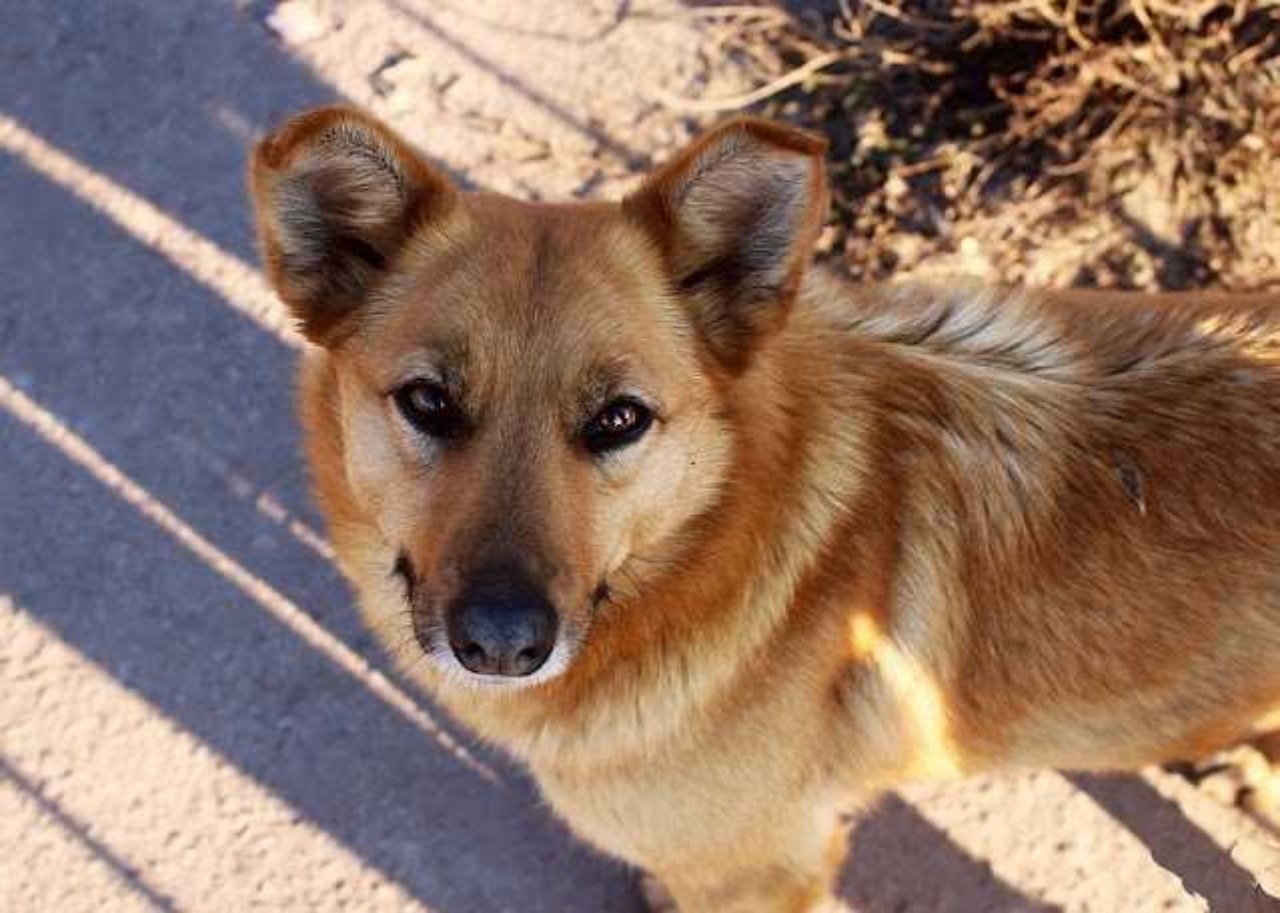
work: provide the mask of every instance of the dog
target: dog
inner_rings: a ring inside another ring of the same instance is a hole
[[[763,119],[734,119],[698,138],[619,202],[532,203],[461,189],[382,123],[340,106],[301,114],[258,143],[249,174],[266,273],[311,344],[301,365],[300,406],[311,470],[339,561],[372,625],[392,644],[414,643],[407,667],[460,722],[528,764],[550,804],[587,842],[654,875],[681,911],[800,911],[826,903],[843,853],[843,812],[894,784],[1016,766],[1116,769],[1203,755],[1254,731],[1280,702],[1280,295],[1048,293],[957,283],[857,288],[809,262],[828,207],[822,139]]]

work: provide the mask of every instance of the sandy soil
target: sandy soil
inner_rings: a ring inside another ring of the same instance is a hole
[[[655,101],[659,92],[720,94],[748,88],[730,64],[704,68],[705,33],[690,7],[664,0],[385,0],[374,2],[6,2],[0,13],[0,524],[0,909],[18,911],[169,910],[639,911],[632,873],[583,849],[548,815],[521,771],[473,745],[425,699],[398,684],[360,628],[330,560],[306,488],[291,412],[291,371],[298,345],[258,276],[242,185],[246,143],[286,111],[340,97],[380,112],[470,184],[526,196],[615,195],[693,127]],[[1231,806],[1169,774],[1099,778],[1044,772],[887,796],[858,821],[842,889],[855,911],[1172,910],[1252,911],[1280,908],[1278,839]]]

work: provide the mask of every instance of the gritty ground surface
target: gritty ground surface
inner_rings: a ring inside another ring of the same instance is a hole
[[[290,406],[296,344],[258,277],[241,181],[247,141],[282,114],[312,103],[344,97],[382,113],[470,184],[527,196],[614,195],[653,154],[665,154],[691,127],[653,101],[656,88],[681,95],[742,90],[731,67],[704,77],[701,27],[690,8],[658,0],[393,0],[344,4],[121,0],[113,4],[6,0],[0,9],[0,909],[7,911],[238,910],[607,911],[639,910],[632,874],[578,846],[539,804],[525,775],[469,742],[422,698],[398,686],[358,626],[309,504]],[[889,911],[1274,909],[1255,883],[1280,894],[1277,840],[1238,811],[1172,776],[1088,777],[1044,772],[885,797],[857,822],[842,888],[850,910]]]

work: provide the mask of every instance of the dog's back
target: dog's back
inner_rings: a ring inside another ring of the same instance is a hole
[[[879,422],[884,441],[875,459],[877,483],[898,490],[896,568],[888,597],[886,642],[912,659],[946,701],[933,721],[932,746],[957,750],[956,764],[968,768],[991,761],[1078,766],[1130,766],[1159,759],[1198,756],[1247,731],[1250,722],[1280,699],[1280,296],[1193,295],[1140,298],[1094,294],[994,293],[976,288],[905,288],[874,294],[831,285],[818,293],[820,320],[848,330],[849,370]]]

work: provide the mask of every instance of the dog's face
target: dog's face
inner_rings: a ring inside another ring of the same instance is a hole
[[[794,296],[825,206],[820,143],[806,135],[756,122],[733,123],[693,145],[621,204],[531,205],[492,195],[461,193],[382,125],[351,110],[329,109],[297,118],[258,146],[252,176],[263,250],[270,277],[313,341],[329,350],[343,469],[351,497],[382,533],[387,574],[398,576],[417,640],[433,662],[456,681],[510,685],[543,682],[570,667],[601,611],[643,611],[643,602],[629,607],[651,570],[677,557],[692,519],[707,513],[732,470],[735,437],[728,390],[780,324]]]

